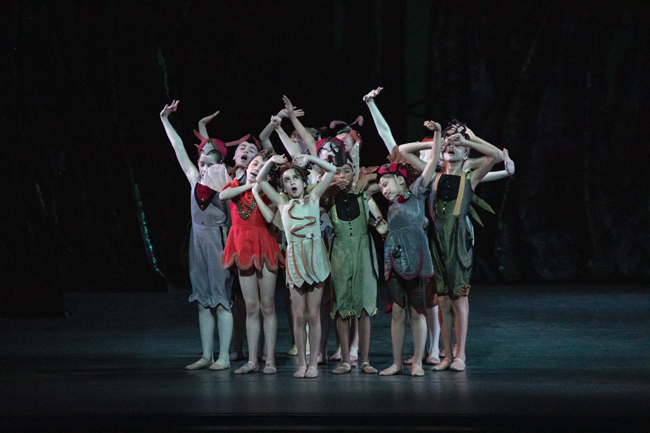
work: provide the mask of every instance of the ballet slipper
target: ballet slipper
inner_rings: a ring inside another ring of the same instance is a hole
[[[293,356],[297,356],[298,352],[297,350],[297,346],[294,344],[291,348],[287,353],[287,355]]]
[[[351,366],[347,363],[343,362],[332,371],[332,373],[336,374],[340,374],[349,373],[351,370]]]
[[[228,369],[230,368],[230,363],[231,362],[227,361],[227,364],[221,364],[219,360],[216,361],[216,362],[211,365],[210,365],[209,369],[214,371],[218,371]]]
[[[440,363],[440,359],[433,356],[434,355],[430,355],[426,357],[425,363],[431,365],[435,365]]]
[[[414,376],[424,376],[424,371],[420,365],[414,364],[413,363],[411,370],[411,375]]]
[[[262,373],[266,374],[275,374],[277,373],[277,369],[274,362],[269,361],[267,362],[266,363]]]
[[[445,352],[444,348],[439,351],[439,358],[445,358]]]
[[[445,358],[441,360],[441,362],[435,365],[431,368],[431,370],[436,371],[440,371],[445,370],[449,368],[452,362],[449,358]]]
[[[403,363],[403,364],[407,365],[411,365],[413,363],[414,357],[415,356],[413,356],[409,358],[404,360]]]
[[[322,354],[319,354],[317,358],[317,364],[320,365],[326,363]]]
[[[208,367],[213,363],[209,360],[203,357],[202,356],[199,360],[193,363],[186,366],[185,365],[185,369],[190,370],[196,370]]]
[[[233,372],[236,374],[247,374],[253,372],[258,372],[259,370],[259,364],[254,364],[250,361],[246,363],[241,367]]]
[[[361,371],[364,373],[369,374],[373,374],[377,373],[378,370],[370,365],[369,362],[363,362],[361,366]]]
[[[453,362],[449,365],[450,370],[455,371],[463,371],[466,369],[466,365],[464,361],[460,358],[455,358]]]
[[[296,372],[293,374],[294,378],[304,378],[306,373],[306,366],[300,366]]]
[[[316,367],[314,366],[310,366],[307,370],[304,377],[307,378],[314,378],[318,376],[318,371]]]
[[[332,360],[340,360],[342,359],[341,350],[341,346],[338,346],[335,352],[329,359]]]
[[[398,367],[394,364],[388,368],[384,370],[379,373],[380,376],[386,376],[399,375],[403,374],[403,370],[402,367]]]

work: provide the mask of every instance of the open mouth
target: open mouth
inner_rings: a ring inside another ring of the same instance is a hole
[[[242,155],[241,158],[242,161],[245,162],[248,160],[248,156],[246,155]]]
[[[291,187],[291,191],[293,195],[294,193],[294,195],[298,193],[298,188],[294,186],[295,187]]]

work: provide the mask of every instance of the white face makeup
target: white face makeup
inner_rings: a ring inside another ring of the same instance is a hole
[[[264,164],[262,156],[258,154],[249,164],[247,170],[247,183],[253,183],[257,181],[257,176],[259,172]]]
[[[207,155],[202,152],[199,157],[198,164],[199,174],[203,177],[204,172],[213,165],[217,164],[217,158],[215,153],[213,152]]]
[[[449,141],[445,139],[443,151],[442,155],[445,162],[458,162],[466,158],[469,152],[469,148],[465,146],[461,146]]]
[[[246,142],[244,142],[237,146],[234,159],[236,165],[246,167],[248,164],[258,152],[257,145]]]
[[[305,185],[303,180],[295,169],[288,169],[282,174],[282,179],[284,190],[290,198],[295,199],[302,197]]]
[[[335,155],[332,149],[333,144],[330,142],[325,142],[320,148],[318,152],[318,158],[329,162],[333,161],[335,157]]]

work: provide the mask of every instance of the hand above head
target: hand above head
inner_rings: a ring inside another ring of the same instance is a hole
[[[281,120],[280,116],[271,116],[270,121],[272,125],[275,130],[279,129],[281,126]]]
[[[165,117],[164,118],[168,117],[171,112],[175,112],[176,111],[178,106],[179,100],[175,100],[169,105],[166,104],[162,111],[160,112],[160,116],[161,118]]]
[[[306,166],[309,161],[308,160],[310,156],[311,155],[306,155],[302,154],[294,157],[293,160],[295,164],[302,167]]]
[[[515,165],[514,161],[510,159],[508,151],[505,147],[503,150],[504,162],[505,169],[507,172],[509,176],[511,176],[515,174]]]
[[[289,116],[288,111],[285,107],[284,109],[280,110],[276,116],[280,118],[281,119],[290,117]],[[295,115],[295,117],[300,117],[304,116],[304,112],[302,109],[298,109],[295,107],[293,107]]]
[[[274,155],[268,160],[276,164],[280,165],[287,162],[287,158],[283,155]]]
[[[285,109],[287,113],[287,116],[290,118],[298,117],[296,114],[295,108],[291,102],[286,95],[283,95],[283,101],[285,105]]]
[[[203,118],[198,122],[202,124],[206,124],[208,123],[216,117],[220,112],[221,111],[216,111],[216,112],[210,115]]]
[[[373,90],[364,96],[363,99],[364,102],[368,103],[378,96],[379,94],[383,89],[382,87],[378,87],[377,89]]]
[[[441,130],[441,125],[434,121],[430,120],[424,122],[424,126],[431,131],[436,131],[440,132]]]

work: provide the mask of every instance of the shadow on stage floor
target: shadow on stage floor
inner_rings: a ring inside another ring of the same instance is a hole
[[[68,294],[65,303],[71,317],[56,319],[0,319],[0,431],[45,430],[103,431],[273,429],[277,430],[304,429],[366,431],[401,430],[537,431],[650,430],[650,291],[642,287],[610,286],[475,286],[471,294],[466,373],[428,371],[421,379],[408,375],[389,377],[362,374],[356,369],[343,377],[330,373],[335,364],[320,367],[318,379],[293,379],[297,359],[284,354],[289,347],[288,325],[283,311],[283,293],[278,293],[278,374],[234,376],[233,371],[184,371],[183,366],[198,359],[200,350],[196,306],[187,302],[188,293],[140,294]],[[390,316],[380,313],[372,319],[371,363],[380,369],[391,365]],[[335,347],[334,326],[329,339],[330,353]],[[411,350],[410,332],[407,328],[407,349]]]

